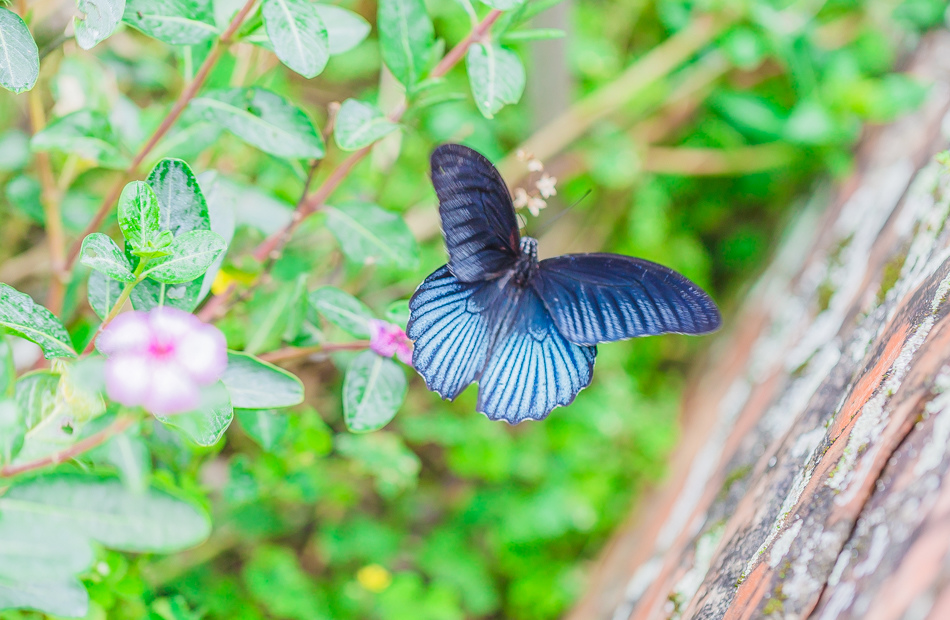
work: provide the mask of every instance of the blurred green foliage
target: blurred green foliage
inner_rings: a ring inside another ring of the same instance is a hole
[[[343,419],[340,372],[357,354],[348,350],[287,364],[306,384],[307,403],[289,413],[239,412],[224,441],[210,448],[194,447],[159,423],[143,430],[157,481],[209,502],[216,530],[205,546],[170,557],[133,556],[104,550],[83,580],[92,595],[90,618],[183,620],[192,618],[442,620],[461,618],[546,619],[562,614],[583,590],[587,567],[645,486],[662,475],[666,456],[676,441],[678,404],[686,370],[709,340],[669,336],[600,346],[594,382],[567,408],[557,409],[546,421],[509,427],[474,413],[475,388],[452,403],[442,402],[413,375],[406,402],[386,430],[364,435],[348,434]],[[614,83],[623,70],[707,14],[719,15],[725,25],[693,58],[661,76],[571,145],[569,162],[559,169],[559,194],[539,219],[527,221],[529,235],[590,191],[566,217],[551,225],[549,254],[565,251],[575,240],[667,264],[708,289],[728,309],[765,261],[799,198],[823,175],[846,175],[862,124],[886,122],[920,103],[927,87],[891,69],[925,30],[941,24],[947,3],[934,0],[858,1],[581,0],[571,4],[565,65],[576,84],[575,99]],[[444,260],[427,168],[428,155],[437,143],[462,140],[496,161],[531,135],[537,101],[524,100],[486,120],[469,96],[463,66],[447,75],[444,102],[412,111],[396,141],[383,140],[334,193],[331,204],[364,203],[429,220],[416,258],[375,264],[344,259],[345,226],[326,227],[333,212],[307,220],[274,267],[271,280],[218,322],[233,348],[268,352],[283,345],[349,341],[345,331],[308,314],[301,293],[325,284],[348,290],[380,317]],[[108,118],[119,134],[107,140],[109,161],[126,159],[142,144],[209,49],[207,45],[172,48],[127,29],[91,53],[53,51],[42,67],[56,117],[81,108]],[[261,269],[246,254],[284,220],[304,189],[306,172],[299,163],[268,155],[189,112],[154,157],[183,157],[198,172],[214,169],[235,208],[236,233],[223,270],[231,281],[247,284]],[[324,73],[310,82],[279,66],[270,52],[244,44],[224,54],[205,87],[265,86],[303,108],[318,128],[326,127],[328,103],[349,98],[392,105],[379,79],[380,49],[375,31],[354,49],[331,57]],[[24,99],[0,92],[0,209],[4,222],[0,261],[25,253],[42,238],[39,181],[30,161]],[[110,178],[104,169],[78,169],[62,200],[67,231],[74,234],[88,222]],[[469,32],[467,12],[454,0],[426,2],[438,36],[450,47]],[[718,172],[710,176],[675,159],[650,159],[658,144],[685,155],[690,148],[713,154]],[[67,290],[66,321],[73,334],[89,334],[96,318],[82,308],[83,293]],[[511,43],[528,64],[527,80],[544,84],[549,77],[532,69],[531,41]],[[347,154],[330,147],[314,181],[319,184]],[[762,167],[750,147],[780,145],[778,164]],[[340,4],[376,23],[374,2],[346,0]],[[40,275],[27,270],[20,290],[40,290]],[[3,619],[36,617],[33,612],[3,612]],[[553,5],[549,0],[529,0],[532,11]],[[40,49],[56,35],[38,32]],[[56,167],[73,164],[54,152]]]

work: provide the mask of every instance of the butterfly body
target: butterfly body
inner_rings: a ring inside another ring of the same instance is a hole
[[[429,389],[452,401],[472,382],[479,382],[478,410],[492,419],[503,419],[511,423],[544,418],[554,407],[568,405],[591,380],[597,343],[671,332],[699,334],[717,329],[721,321],[716,305],[700,288],[673,270],[641,259],[613,254],[573,254],[538,261],[536,239],[520,236],[509,192],[494,166],[480,154],[460,145],[444,145],[433,151],[432,177],[440,202],[440,215],[450,261],[427,277],[410,300],[410,318],[406,333],[414,342],[413,365],[424,378]]]

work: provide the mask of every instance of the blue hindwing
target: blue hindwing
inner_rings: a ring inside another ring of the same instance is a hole
[[[485,361],[489,345],[490,328],[480,307],[476,306],[473,295],[485,287],[485,283],[472,284],[461,282],[453,276],[446,265],[433,272],[418,288],[410,300],[410,318],[407,330],[408,337],[414,341],[412,365],[424,378],[429,389],[437,392],[444,398],[453,400],[475,379]]]
[[[410,301],[410,319],[406,334],[414,341],[413,366],[424,378],[429,389],[450,400],[454,399],[473,381],[479,382],[478,410],[494,420],[503,419],[513,424],[526,419],[543,419],[557,406],[567,405],[591,380],[596,348],[572,344],[562,337],[540,299],[532,289],[520,287],[504,279],[471,284],[459,281],[444,265],[428,277],[419,287]]]
[[[493,420],[502,419],[514,424],[526,419],[544,419],[555,407],[569,404],[591,381],[596,350],[594,346],[579,346],[571,343],[562,337],[541,301],[531,288],[513,290],[521,293],[516,300],[511,300],[510,326],[498,335],[479,380],[479,395],[477,409]]]

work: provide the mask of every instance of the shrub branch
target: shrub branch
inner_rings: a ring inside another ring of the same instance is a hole
[[[223,48],[231,43],[234,35],[252,9],[257,0],[248,0],[236,14],[211,50],[192,80],[184,89],[168,114],[146,143],[136,155],[129,167],[110,189],[93,218],[79,237],[72,244],[66,262],[66,270],[70,271],[78,257],[83,239],[97,229],[118,200],[124,186],[135,174],[137,169],[156,145],[172,127],[190,102],[196,95],[219,59]]]

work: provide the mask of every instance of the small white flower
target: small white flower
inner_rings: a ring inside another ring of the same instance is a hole
[[[528,205],[529,197],[525,189],[521,187],[517,187],[514,192],[514,196],[513,203],[514,208],[519,209],[523,208]]]
[[[518,149],[516,153],[517,159],[521,161],[526,161],[533,158],[531,154],[522,149]]]
[[[544,167],[542,162],[537,159],[532,157],[527,163],[527,167],[530,172],[538,172],[543,171]]]
[[[530,197],[527,202],[527,207],[532,216],[538,217],[541,209],[545,208],[547,206],[545,201],[539,197]]]
[[[545,173],[535,184],[541,196],[546,199],[557,194],[555,186],[557,179]]]

